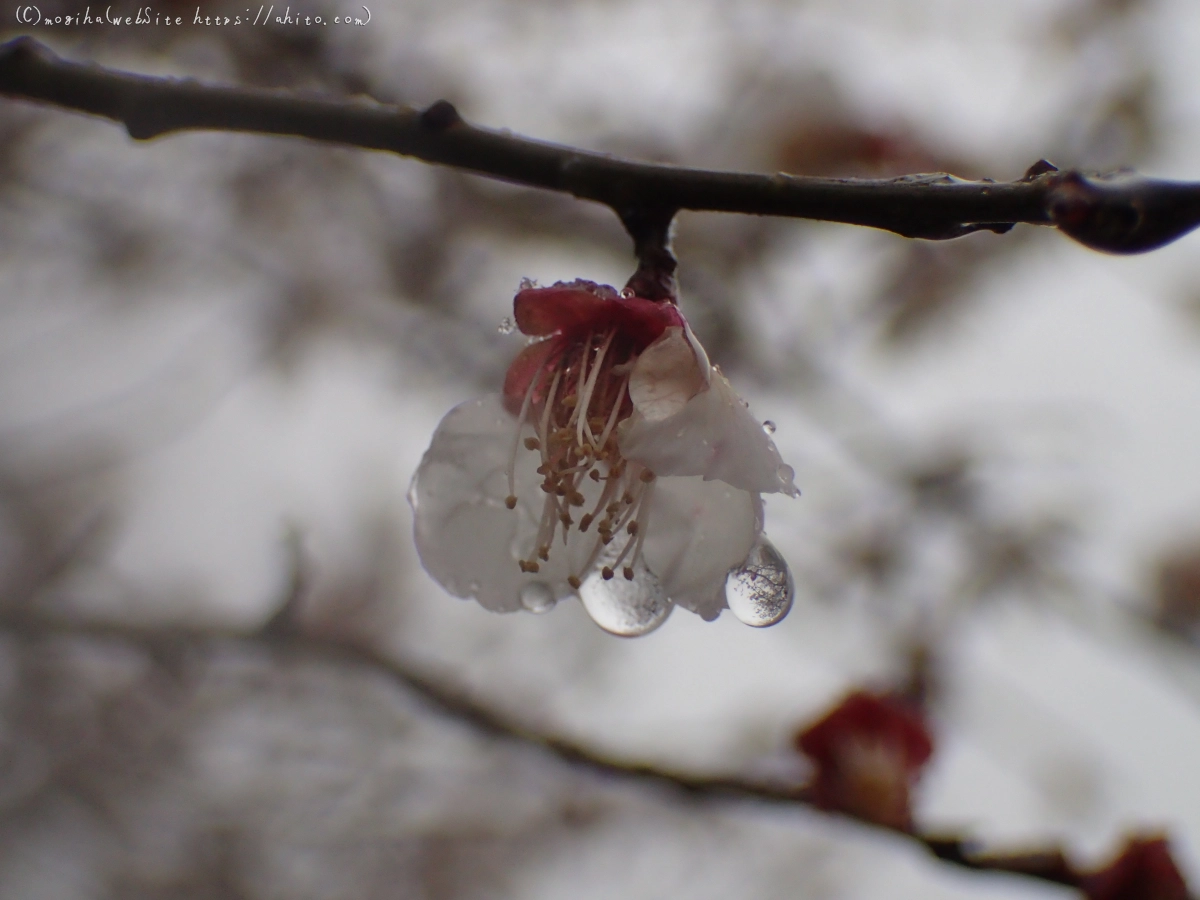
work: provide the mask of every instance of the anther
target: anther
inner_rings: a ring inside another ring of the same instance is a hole
[[[611,580],[614,576],[614,572],[612,568],[608,566],[604,566],[601,571],[602,576],[604,580]]]
[[[638,531],[638,523],[636,520],[630,522],[627,526],[627,532],[631,535],[636,535]]]
[[[517,497],[514,495],[508,495],[505,500],[506,507],[510,510],[515,509],[517,502]]]
[[[549,555],[549,549],[550,549],[548,545],[544,545],[540,547],[539,546],[537,555],[540,559],[544,561],[548,561]]]
[[[578,590],[581,585],[581,581],[576,575],[572,575],[568,577],[568,584],[574,589]]]
[[[592,522],[594,517],[590,514],[585,514],[580,521],[580,532],[586,532]]]
[[[540,441],[535,437],[529,437],[524,440],[524,445],[527,450],[536,450],[540,448]]]
[[[649,483],[653,481],[656,477],[654,472],[648,469],[643,471],[640,475],[640,480],[645,483]]]
[[[589,477],[594,481],[599,482],[601,477],[597,469],[592,469],[589,473]]]
[[[632,581],[634,577],[634,572],[633,568],[629,566],[625,566],[623,569],[623,575],[626,580]]]

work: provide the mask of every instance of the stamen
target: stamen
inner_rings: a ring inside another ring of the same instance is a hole
[[[580,402],[584,395],[584,387],[587,376],[587,358],[591,350],[593,335],[589,332],[588,339],[583,343],[584,348],[580,355],[579,369],[576,380],[574,409],[570,418],[567,423],[568,427],[572,424],[577,416],[581,415],[581,410],[586,410],[586,403]]]
[[[542,450],[543,464],[549,463],[548,451],[549,445],[549,429],[550,419],[561,375],[561,369],[556,369],[545,403],[539,425],[538,433]]]
[[[523,399],[518,417],[507,469],[507,475],[508,495],[505,500],[506,507],[511,510],[515,508],[517,501],[515,490],[515,467],[517,451],[520,443],[520,436],[535,388],[541,377],[543,370],[539,370],[531,380]]]
[[[646,487],[638,490],[636,505],[626,509],[618,526],[624,524],[624,520],[629,520],[626,529],[630,536],[621,552],[612,565],[614,569],[621,564],[632,548],[634,552],[629,565],[623,569],[624,576],[628,581],[633,579],[633,567],[637,564],[644,539],[648,516],[647,501],[652,493],[653,485],[649,483]]]
[[[587,415],[599,373],[602,367],[603,360],[617,332],[613,328],[608,334],[603,344],[597,352],[596,359],[580,397],[580,402],[575,411],[578,418],[576,426],[578,444],[583,445],[585,430],[590,443],[595,444],[595,438],[587,421]]]
[[[606,445],[616,423],[618,416],[623,404],[630,380],[632,370],[626,374],[618,391],[610,413],[598,443],[596,444],[597,448],[602,448]]]

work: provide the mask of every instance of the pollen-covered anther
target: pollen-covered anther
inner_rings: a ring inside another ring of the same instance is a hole
[[[634,579],[634,572],[633,568],[629,566],[625,566],[623,569],[623,575],[626,580],[631,581]]]
[[[605,580],[611,580],[614,576],[614,572],[612,568],[608,566],[604,566],[601,571],[602,578]]]
[[[592,514],[585,514],[580,521],[579,528],[580,532],[586,532],[590,526],[594,518]]]
[[[540,449],[540,441],[535,437],[530,437],[525,439],[524,444],[525,448],[530,451]],[[540,471],[541,467],[539,467],[539,474],[546,474]]]
[[[581,586],[582,583],[579,577],[571,574],[568,578],[568,583],[573,589],[578,590]]]
[[[506,507],[510,510],[515,509],[517,502],[517,497],[511,494],[506,497],[505,502]]]

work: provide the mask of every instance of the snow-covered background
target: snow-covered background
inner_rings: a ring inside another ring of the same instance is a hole
[[[436,423],[455,402],[495,389],[520,340],[497,331],[521,277],[624,283],[631,266],[626,237],[608,211],[379,154],[245,135],[187,134],[138,145],[111,124],[6,101],[0,108],[0,569],[10,621],[0,641],[0,897],[312,896],[499,897],[1066,897],[1069,891],[949,870],[902,841],[802,810],[696,804],[581,773],[443,718],[374,673],[293,663],[239,644],[196,647],[122,640],[126,627],[255,630],[279,608],[300,546],[310,627],[363,633],[533,724],[615,755],[707,773],[803,774],[789,736],[853,686],[892,686],[923,664],[938,748],[918,796],[917,820],[927,830],[967,830],[996,850],[1061,841],[1078,861],[1102,861],[1131,830],[1165,831],[1192,886],[1200,884],[1200,304],[1195,235],[1142,258],[1101,257],[1044,228],[925,245],[850,227],[685,213],[677,231],[684,309],[711,354],[765,420],[805,495],[768,501],[768,530],[795,570],[798,602],[784,623],[763,631],[677,612],[652,636],[626,642],[603,633],[571,602],[546,615],[496,616],[445,595],[416,562],[405,490]],[[373,5],[368,27],[37,29],[62,55],[147,72],[371,96],[423,106],[444,95],[473,123],[626,155],[722,168],[867,175],[939,170],[1011,180],[1035,161],[1200,180],[1200,7],[1188,0],[921,0],[476,2]],[[89,636],[24,630],[16,613],[26,607],[90,626]],[[310,14],[348,11],[314,1]]]

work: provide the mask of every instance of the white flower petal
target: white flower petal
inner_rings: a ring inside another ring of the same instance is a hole
[[[413,479],[409,494],[415,515],[415,541],[423,566],[451,595],[475,598],[487,609],[504,613],[521,608],[520,589],[530,583],[543,582],[560,598],[572,592],[566,581],[572,560],[581,566],[586,552],[575,539],[566,549],[559,543],[538,574],[522,573],[517,559],[530,557],[541,513],[540,477],[536,473],[538,454],[519,449],[516,460],[517,509],[510,510],[504,505],[508,493],[507,472],[516,426],[515,419],[505,411],[498,394],[460,404],[444,416]]]
[[[680,413],[691,398],[706,387],[707,358],[702,369],[695,350],[681,327],[673,326],[667,328],[659,338],[642,352],[635,362],[630,378],[628,389],[634,409],[647,421],[660,421]]]
[[[709,387],[692,397],[677,414],[658,420],[651,420],[636,410],[619,428],[619,447],[624,457],[645,465],[660,476],[701,476],[706,480],[719,480],[740,490],[765,493],[780,492],[794,496],[798,494],[793,482],[794,471],[784,464],[774,444],[719,370],[713,368]]]
[[[661,477],[655,482],[649,510],[643,557],[648,567],[657,574],[668,595],[677,604],[697,613],[707,620],[715,619],[726,605],[724,589],[729,570],[744,563],[761,531],[763,518],[762,502],[757,494],[734,488],[721,481],[706,481],[698,477]]]

